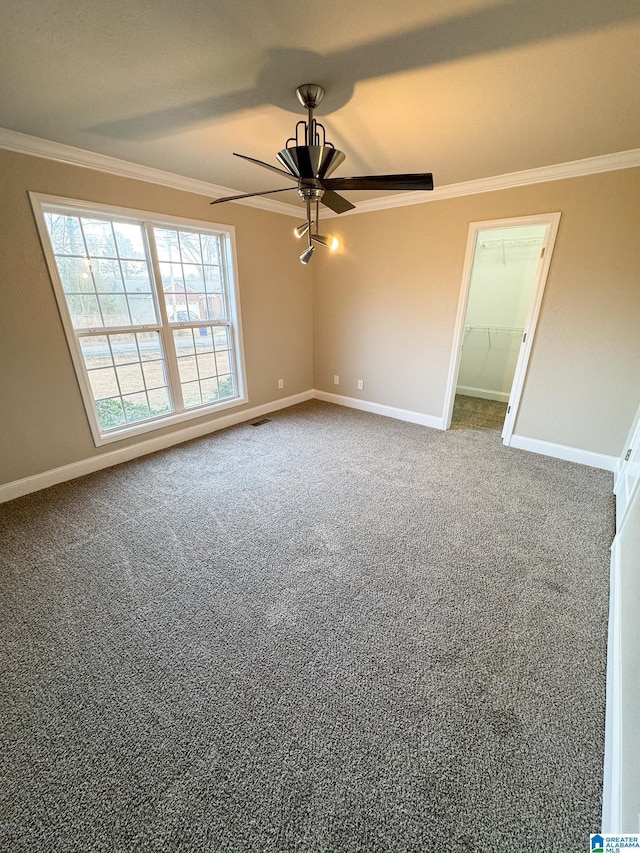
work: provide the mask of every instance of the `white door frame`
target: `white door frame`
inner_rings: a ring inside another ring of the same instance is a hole
[[[479,232],[490,229],[543,224],[548,226],[536,274],[532,301],[526,322],[508,405],[508,411],[502,433],[503,443],[509,446],[524,386],[528,364],[559,225],[561,212],[550,213],[470,223],[461,284],[461,288],[453,336],[451,356],[443,409],[443,429],[449,429],[451,422],[461,355],[461,348],[464,332],[464,324],[469,293],[477,240]]]

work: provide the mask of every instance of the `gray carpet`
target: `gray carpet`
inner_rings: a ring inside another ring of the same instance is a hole
[[[455,398],[450,429],[487,429],[502,430],[506,415],[507,403],[464,395],[456,394]]]
[[[0,506],[2,549],[0,619],[2,663],[0,849],[4,851],[576,851],[587,849],[588,835],[600,827],[603,744],[608,563],[613,521],[612,480],[605,472],[502,447],[493,433],[476,430],[438,431],[313,401],[279,413],[261,426],[244,425]]]

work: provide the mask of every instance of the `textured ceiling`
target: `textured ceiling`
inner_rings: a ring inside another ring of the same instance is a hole
[[[271,162],[303,114],[294,96],[295,86],[310,81],[324,85],[328,93],[318,113],[330,139],[348,155],[337,175],[432,171],[438,186],[640,147],[640,0],[395,0],[391,3],[356,0],[241,0],[2,0],[3,25],[0,31],[0,126],[247,192],[285,186],[278,177],[231,156],[233,150]],[[274,198],[295,202],[295,192]],[[353,202],[365,196],[345,193]]]

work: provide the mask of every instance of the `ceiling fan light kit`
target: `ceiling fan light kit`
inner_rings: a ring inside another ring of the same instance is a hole
[[[317,234],[312,234],[312,241],[317,242],[326,247],[332,251],[335,251],[339,247],[339,243],[338,238],[332,235],[325,236]]]
[[[294,229],[294,235],[299,239],[303,237],[306,234],[310,227],[310,224],[307,220],[295,228]]]
[[[308,264],[312,256],[314,251],[314,246],[310,244],[300,256],[300,260],[302,264]]]
[[[215,204],[290,190],[296,188],[306,205],[306,221],[294,229],[295,236],[301,238],[306,234],[308,238],[307,247],[300,257],[302,264],[308,264],[313,254],[313,241],[334,251],[339,245],[336,237],[319,235],[319,205],[323,204],[338,214],[354,209],[354,205],[335,190],[433,190],[432,173],[405,174],[335,178],[330,177],[334,171],[345,159],[345,154],[326,140],[325,127],[314,119],[314,111],[323,99],[325,91],[319,84],[304,84],[296,89],[297,98],[307,111],[307,120],[301,120],[296,124],[295,135],[289,138],[284,148],[275,155],[284,169],[241,154],[233,154],[277,173],[296,183],[298,187],[288,187],[261,192],[241,194],[214,200],[210,204]]]

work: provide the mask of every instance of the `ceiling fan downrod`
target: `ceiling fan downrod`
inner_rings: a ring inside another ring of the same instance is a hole
[[[324,98],[325,92],[324,88],[317,84],[304,84],[296,89],[296,95],[299,101],[307,111],[308,117],[306,129],[306,145],[311,146],[316,144],[316,122],[314,116],[314,111]]]

